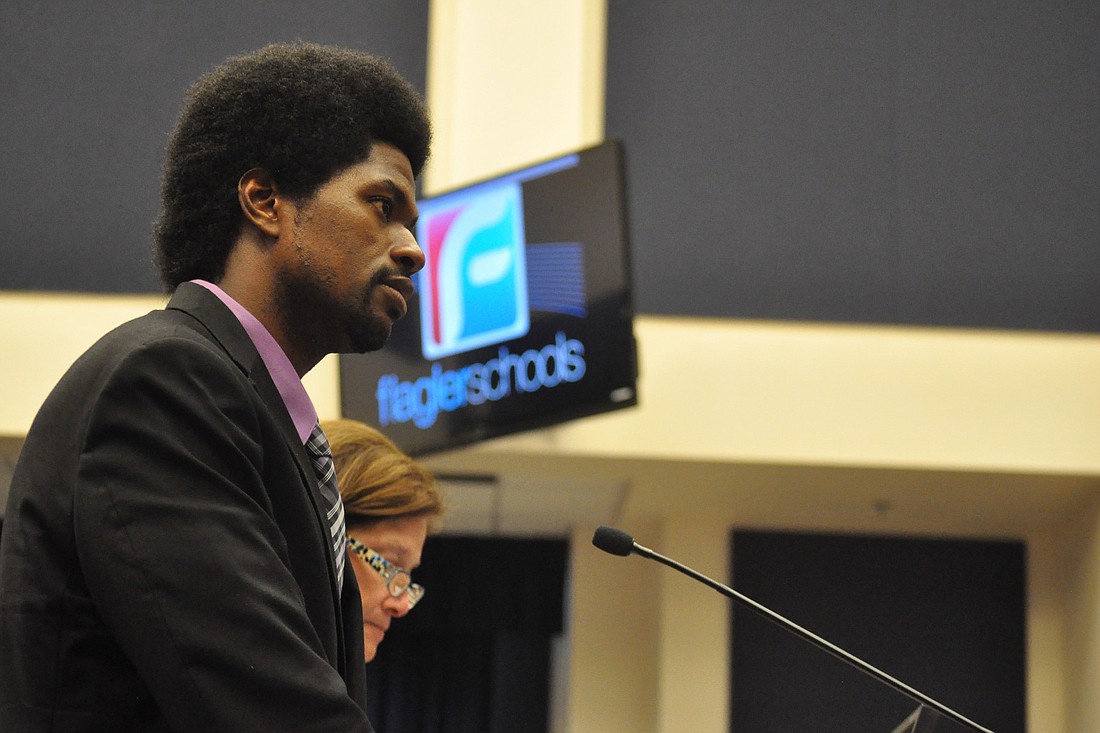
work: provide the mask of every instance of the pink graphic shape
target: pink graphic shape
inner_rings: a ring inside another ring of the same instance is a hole
[[[447,235],[456,217],[460,214],[464,207],[460,206],[442,213],[432,218],[427,227],[429,271],[431,275],[430,291],[431,295],[432,337],[434,343],[438,345],[442,343],[441,322],[441,303],[439,290],[441,253],[447,239]]]

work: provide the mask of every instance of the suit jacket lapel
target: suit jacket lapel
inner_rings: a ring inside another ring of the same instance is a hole
[[[186,312],[203,326],[213,340],[218,343],[248,378],[270,412],[276,419],[284,440],[292,454],[307,492],[323,537],[328,537],[328,524],[323,511],[317,500],[313,468],[284,402],[254,344],[234,314],[212,293],[202,286],[186,282],[179,285],[165,308]],[[329,573],[338,633],[343,637],[340,601],[331,544],[325,541]]]
[[[197,320],[238,366],[256,388],[268,409],[276,418],[283,434],[289,445],[301,448],[299,437],[281,396],[271,379],[257,349],[236,317],[218,298],[204,287],[191,283],[184,283],[179,286],[166,307],[187,313]],[[304,450],[293,450],[305,477],[312,475]]]

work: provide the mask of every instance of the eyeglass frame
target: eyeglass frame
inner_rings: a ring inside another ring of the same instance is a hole
[[[385,580],[387,589],[391,597],[398,598],[404,594],[408,594],[408,607],[410,611],[421,600],[425,592],[424,587],[412,581],[410,572],[388,561],[384,557],[355,538],[348,534],[347,543],[349,550],[361,558]],[[403,575],[407,583],[402,587],[399,582]]]

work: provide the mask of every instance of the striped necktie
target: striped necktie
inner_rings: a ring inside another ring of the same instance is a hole
[[[344,509],[338,488],[336,474],[328,440],[318,423],[313,429],[305,445],[311,457],[318,488],[329,526],[333,550],[338,588],[342,593],[343,574],[346,556],[346,533]]]

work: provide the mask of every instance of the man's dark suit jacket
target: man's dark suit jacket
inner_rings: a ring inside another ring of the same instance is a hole
[[[312,468],[289,415],[255,347],[233,314],[210,291],[183,283],[166,306],[108,333],[75,363],[46,400],[32,426],[14,472],[0,550],[0,731],[38,732],[184,731],[188,732],[367,731],[361,617],[357,586],[348,563],[342,597],[338,595],[327,525],[317,506]]]

